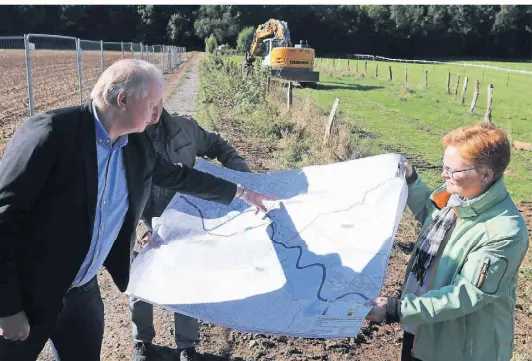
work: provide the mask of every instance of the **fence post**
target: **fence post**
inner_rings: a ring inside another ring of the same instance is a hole
[[[457,77],[456,84],[454,92],[454,97],[458,96],[457,95],[460,82],[460,75],[458,72]]]
[[[335,60],[333,57],[332,62],[332,67],[334,71],[335,68]]]
[[[80,40],[78,37],[76,40],[77,60],[78,79],[80,98],[80,105],[83,104],[83,96],[82,77],[82,73],[81,59],[82,61],[81,52],[82,50],[80,44]]]
[[[476,104],[479,94],[479,80],[476,80],[475,83],[474,95],[473,96],[469,110],[469,113],[473,113],[475,108]]]
[[[338,59],[338,67],[340,71],[342,70],[341,59]]]
[[[323,140],[323,145],[326,145],[332,129],[333,123],[340,99],[336,98],[333,106],[330,113]]]
[[[378,63],[376,64],[375,77],[378,78],[379,63],[378,65]]]
[[[28,90],[28,99],[29,115],[32,116],[34,115],[34,103],[32,85],[32,65],[30,49],[29,44],[29,35],[25,34],[24,36],[25,56],[26,70],[26,74]],[[17,121],[17,128],[18,126],[18,119]]]
[[[466,94],[468,83],[468,78],[469,77],[465,76],[464,81],[464,83],[461,95],[461,104],[464,104],[465,100]]]
[[[350,59],[348,59],[347,66],[347,70],[350,71]]]
[[[132,55],[132,58],[134,58],[134,53],[133,42],[130,42],[130,47]]]
[[[450,94],[450,85],[451,75],[450,70],[447,75],[447,93]]]
[[[408,82],[408,74],[407,67],[405,67],[405,73],[404,71],[405,79],[405,84],[409,83]]]
[[[356,74],[359,74],[358,61],[356,63]]]
[[[100,56],[101,54],[100,65],[101,73],[103,73],[104,69],[104,61],[103,44],[103,40],[100,40],[101,52]]]
[[[493,100],[493,91],[494,87],[493,84],[489,84],[488,87],[487,102],[486,111],[484,117],[484,122],[488,124],[492,124],[492,120],[491,116]]]
[[[510,74],[510,72],[508,72],[506,86],[507,88],[508,86]]]
[[[125,58],[124,51],[124,43],[125,42],[121,41],[121,48],[122,58]]]
[[[161,53],[162,61],[161,65],[163,72],[165,69],[164,65],[165,61],[165,45],[162,45],[161,48]]]
[[[364,67],[365,71],[364,74],[367,75],[367,61],[365,61],[365,63]]]
[[[393,67],[389,66],[389,80],[392,81],[393,79],[392,72],[392,68]]]
[[[292,82],[290,81],[288,82],[287,97],[287,106],[289,110],[292,104]]]
[[[271,79],[269,75],[267,78],[266,85],[266,91],[269,92],[270,90],[271,83]]]
[[[140,44],[141,55],[141,59],[144,60],[144,56],[143,52],[144,50],[142,42]]]
[[[425,88],[428,88],[428,70],[425,70]]]

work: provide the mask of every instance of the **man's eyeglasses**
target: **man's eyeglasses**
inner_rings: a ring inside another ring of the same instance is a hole
[[[444,165],[443,158],[441,158],[441,163],[443,171],[444,172],[450,177],[454,180],[456,180],[454,177],[455,174],[476,169],[475,167],[460,170],[456,170],[454,171]]]

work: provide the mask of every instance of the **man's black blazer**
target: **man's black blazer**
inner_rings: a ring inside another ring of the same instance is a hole
[[[91,102],[81,106],[65,108],[39,114],[25,120],[13,136],[0,164],[0,317],[10,316],[24,309],[32,326],[47,320],[54,320],[62,306],[62,298],[70,287],[88,252],[91,240],[97,200],[98,174],[94,117]],[[124,291],[128,284],[131,255],[136,227],[144,207],[152,183],[201,198],[227,204],[231,202],[236,192],[236,185],[182,165],[174,165],[165,161],[157,155],[147,133],[128,134],[128,143],[123,149],[123,154],[128,188],[129,206],[122,228],[104,264],[120,290]]]

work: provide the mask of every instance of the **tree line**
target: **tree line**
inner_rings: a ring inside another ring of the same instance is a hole
[[[172,44],[198,50],[204,49],[204,39],[213,34],[219,44],[236,45],[238,33],[246,27],[259,25],[271,18],[287,21],[293,42],[306,39],[316,51],[318,56],[344,56],[348,54],[361,53],[406,58],[473,58],[530,59],[532,55],[532,6],[526,5],[345,5],[337,6],[315,5],[291,5],[283,6],[261,5],[114,5],[1,5],[0,10],[0,35],[18,35],[26,33],[58,34],[105,41],[132,41],[150,44]]]

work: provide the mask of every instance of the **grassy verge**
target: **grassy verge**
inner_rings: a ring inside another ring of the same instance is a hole
[[[352,128],[348,123],[339,118],[327,145],[322,144],[327,114],[326,110],[320,108],[310,96],[302,94],[295,99],[293,107],[287,108],[283,92],[278,87],[282,85],[272,83],[272,91],[265,92],[267,74],[262,71],[258,62],[249,76],[243,76],[240,72],[240,68],[229,59],[213,55],[205,57],[201,65],[201,86],[198,105],[198,120],[212,128],[222,124],[229,124],[243,130],[245,138],[255,138],[268,141],[274,145],[273,169],[283,169],[304,167],[308,165],[323,164],[360,157],[369,154],[365,148],[350,140]]]

